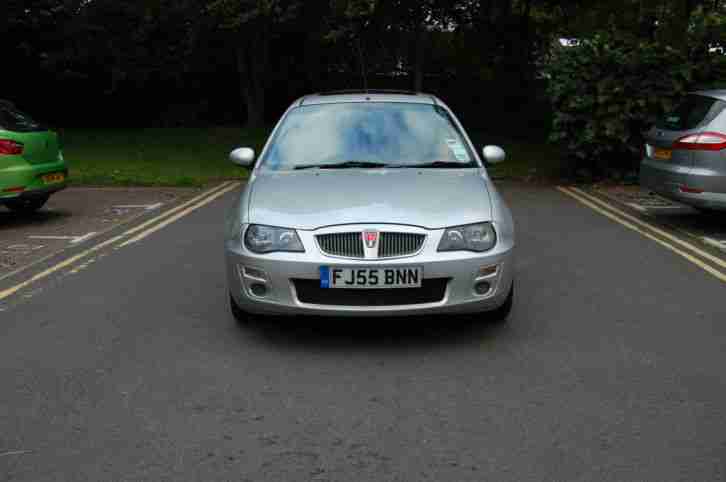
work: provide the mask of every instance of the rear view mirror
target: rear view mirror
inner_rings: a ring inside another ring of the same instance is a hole
[[[501,147],[493,145],[487,145],[482,149],[484,159],[486,163],[491,164],[496,164],[504,162],[506,159],[506,153]]]
[[[254,161],[255,157],[255,152],[253,149],[244,147],[236,149],[230,153],[230,158],[231,162],[242,167],[251,167]]]

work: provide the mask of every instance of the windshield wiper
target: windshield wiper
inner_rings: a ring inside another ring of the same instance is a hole
[[[346,161],[344,162],[336,163],[318,164],[300,165],[295,167],[295,170],[314,169],[337,169],[360,168],[380,168],[389,166],[386,163],[369,161]]]
[[[393,168],[408,168],[412,169],[423,168],[473,168],[478,166],[473,163],[469,162],[467,163],[463,162],[449,161],[434,161],[432,162],[416,164],[402,164],[390,165],[386,167]]]

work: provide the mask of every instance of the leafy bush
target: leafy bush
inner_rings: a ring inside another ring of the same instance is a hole
[[[615,32],[601,32],[588,39],[582,40],[577,46],[556,48],[544,71],[550,82],[548,88],[554,111],[554,116],[550,140],[562,144],[580,167],[594,168],[601,171],[606,168],[633,168],[637,162],[642,145],[642,133],[657,117],[673,107],[684,94],[705,82],[716,80],[726,80],[723,76],[726,56],[717,54],[694,55],[694,51],[703,51],[703,48],[678,50],[656,41],[645,41]]]

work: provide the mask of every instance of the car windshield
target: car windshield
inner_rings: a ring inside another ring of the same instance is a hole
[[[341,103],[304,106],[293,109],[286,117],[277,131],[265,156],[261,161],[261,169],[270,170],[368,168],[397,167],[461,168],[478,166],[467,144],[445,109],[435,105],[406,103]]]

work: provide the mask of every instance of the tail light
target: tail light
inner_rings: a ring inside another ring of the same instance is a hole
[[[0,155],[19,155],[23,153],[23,144],[12,140],[0,139]]]
[[[681,185],[680,187],[679,185],[679,190],[684,193],[695,194],[700,194],[704,192],[702,189],[691,187],[685,185]]]
[[[711,132],[702,132],[704,133],[699,133],[688,135],[677,140],[673,145],[673,149],[695,150],[710,151],[718,151],[726,149],[726,135],[721,133]]]

